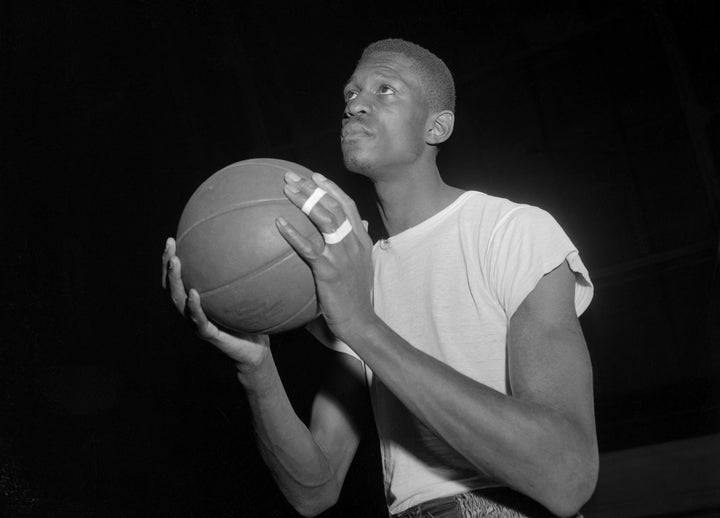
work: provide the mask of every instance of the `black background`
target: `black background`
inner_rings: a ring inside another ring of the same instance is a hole
[[[594,367],[599,439],[602,452],[713,433],[720,429],[718,235],[720,108],[718,3],[695,1],[506,3],[502,2],[330,3],[198,2],[25,2],[1,7],[2,178],[2,345],[0,351],[0,514],[11,516],[166,516],[170,517],[293,516],[257,455],[242,390],[225,358],[198,339],[173,310],[160,286],[160,256],[166,235],[173,235],[183,206],[197,185],[223,165],[255,156],[292,160],[332,177],[355,198],[376,237],[380,226],[369,186],[343,170],[338,142],[344,84],[365,44],[389,36],[406,38],[428,47],[444,59],[456,76],[458,99],[455,135],[440,155],[440,169],[449,183],[541,206],[556,217],[579,248],[596,284],[595,300],[582,319]],[[274,339],[274,353],[298,413],[305,418],[327,353],[301,330]],[[374,430],[369,428],[339,503],[327,516],[383,516],[384,508]]]

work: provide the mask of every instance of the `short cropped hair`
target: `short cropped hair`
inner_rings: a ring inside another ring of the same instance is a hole
[[[397,53],[401,54],[413,62],[413,69],[419,76],[424,93],[426,103],[429,109],[434,112],[449,110],[455,112],[455,87],[452,75],[446,64],[432,52],[414,43],[401,39],[389,38],[373,42],[365,48],[361,56],[360,61],[373,54],[383,52]]]

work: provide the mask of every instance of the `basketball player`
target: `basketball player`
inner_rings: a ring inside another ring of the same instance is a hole
[[[326,383],[315,398],[308,428],[295,415],[277,373],[266,336],[242,337],[227,335],[206,319],[196,291],[184,292],[174,241],[169,238],[163,258],[165,279],[177,309],[190,315],[200,336],[217,346],[236,363],[238,378],[247,391],[261,454],[289,502],[304,516],[315,516],[335,503],[360,439],[358,418],[363,392],[369,388],[381,446],[388,512],[397,517],[546,516],[575,516],[594,490],[599,469],[594,419],[591,365],[578,318],[592,298],[592,285],[577,251],[555,220],[541,209],[450,186],[443,182],[436,164],[437,148],[452,135],[454,123],[454,85],[446,65],[431,52],[403,40],[383,40],[367,47],[344,89],[345,105],[341,142],[346,169],[366,176],[374,184],[388,238],[373,245],[352,200],[331,181],[316,173],[311,181],[287,174],[285,191],[288,198],[307,213],[325,237],[325,246],[313,246],[282,218],[277,221],[279,231],[312,268],[327,335],[315,329],[317,336],[338,353]]]

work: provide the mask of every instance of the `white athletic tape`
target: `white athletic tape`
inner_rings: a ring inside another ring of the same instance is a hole
[[[352,225],[349,219],[347,217],[342,224],[332,233],[329,234],[323,233],[323,237],[326,244],[336,244],[342,241],[353,229]]]
[[[311,211],[314,207],[319,201],[326,193],[322,188],[317,187],[303,205],[301,211],[307,215],[309,215]]]

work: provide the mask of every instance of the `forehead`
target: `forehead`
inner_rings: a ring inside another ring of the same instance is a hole
[[[414,69],[414,62],[403,54],[391,52],[377,52],[363,58],[356,67],[347,84],[360,83],[366,80],[376,77],[399,80],[409,85],[419,86],[420,82],[419,75]]]

